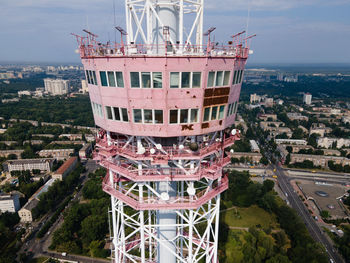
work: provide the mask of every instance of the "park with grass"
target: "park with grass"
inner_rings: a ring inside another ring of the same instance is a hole
[[[254,263],[258,262],[277,263],[299,262],[304,263],[325,263],[329,261],[323,248],[311,238],[304,224],[293,209],[287,206],[282,199],[278,197],[277,193],[273,190],[274,182],[270,180],[265,180],[262,184],[251,181],[248,172],[243,172],[231,171],[229,174],[229,190],[223,193],[221,205],[220,220],[219,253],[219,261],[224,263],[249,262]]]

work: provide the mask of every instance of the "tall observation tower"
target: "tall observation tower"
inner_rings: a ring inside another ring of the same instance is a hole
[[[239,132],[230,128],[235,120],[245,64],[249,53],[249,38],[242,32],[231,37],[225,46],[211,41],[212,28],[203,33],[203,0],[125,0],[126,28],[115,28],[122,34],[120,43],[98,43],[96,35],[86,30],[86,37],[77,36],[80,47],[80,54],[85,71],[96,125],[100,127],[94,157],[107,170],[102,189],[111,196],[113,234],[112,256],[114,262],[171,263],[218,262],[217,253],[218,247],[220,194],[228,188],[228,179],[222,168],[231,161],[224,150],[239,139]]]

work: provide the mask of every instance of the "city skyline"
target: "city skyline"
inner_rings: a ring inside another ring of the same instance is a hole
[[[228,43],[230,35],[245,29],[258,35],[254,40],[252,46],[254,53],[251,57],[250,64],[267,63],[345,63],[350,61],[350,52],[345,51],[350,44],[350,38],[346,35],[350,30],[350,20],[347,16],[350,9],[350,0],[340,0],[329,2],[323,0],[297,1],[257,0],[245,1],[241,0],[233,1],[221,1],[222,5],[215,5],[213,1],[205,1],[206,5],[205,14],[207,18],[203,28],[218,27],[214,35],[219,43]],[[69,33],[81,33],[83,28],[87,28],[98,35],[101,42],[118,40],[119,36],[113,30],[114,24],[124,27],[124,1],[113,0],[89,1],[88,5],[83,1],[46,1],[42,0],[33,2],[20,0],[3,2],[0,12],[0,26],[3,40],[0,45],[0,60],[8,62],[36,62],[79,63],[79,55],[73,52],[77,47],[75,39]],[[217,16],[223,18],[218,20]],[[224,10],[220,6],[225,6]]]

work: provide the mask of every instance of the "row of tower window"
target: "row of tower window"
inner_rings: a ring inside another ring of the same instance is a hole
[[[184,124],[199,123],[199,109],[174,109],[169,111],[169,124]],[[154,124],[163,124],[163,110],[153,109],[133,109],[133,123]],[[224,105],[218,105],[204,108],[203,118],[203,122],[206,122],[216,120],[220,120],[224,119],[224,115],[226,106]],[[127,109],[118,107],[105,106],[105,110],[107,119],[117,121],[125,122],[129,122],[129,118]],[[100,104],[92,102],[93,113],[98,116],[102,118],[104,117],[102,107]],[[239,103],[235,102],[228,105],[227,113],[226,117],[229,117],[237,111],[238,104]]]
[[[235,103],[232,103],[228,105],[227,116],[228,117],[232,115],[236,112],[237,112],[238,106],[238,102],[233,102]]]
[[[204,108],[203,121],[204,122],[206,122],[214,120],[220,120],[224,118],[225,106],[226,105],[222,105],[220,106],[216,106],[208,107]]]
[[[131,88],[163,88],[162,72],[130,72]],[[170,72],[170,88],[201,88],[201,72]],[[107,87],[115,87],[124,88],[124,83],[123,72],[119,71],[99,71],[100,77],[101,85]],[[208,75],[207,87],[211,87],[228,86],[231,74],[231,71],[211,71]],[[97,85],[96,72],[91,70],[86,70],[87,83]],[[235,70],[232,83],[233,85],[241,83],[243,78],[243,70]]]
[[[87,82],[90,84],[94,85],[98,85],[97,82],[96,76],[96,72],[91,70],[86,70],[86,74]]]
[[[128,112],[126,108],[115,107],[105,106],[106,111],[107,119],[112,120],[125,122],[129,122]]]

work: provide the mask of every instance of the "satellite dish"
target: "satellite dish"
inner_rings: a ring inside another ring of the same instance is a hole
[[[155,154],[156,150],[153,148],[151,148],[150,151],[151,154]]]
[[[231,132],[231,133],[233,136],[237,134],[237,130],[235,129],[234,128]]]
[[[187,192],[190,196],[194,196],[195,194],[195,189],[193,187],[189,187],[187,188]]]
[[[180,150],[183,150],[184,149],[184,145],[180,144],[179,147]]]
[[[231,148],[230,153],[234,153],[234,150],[232,149]]]
[[[80,53],[79,49],[75,49],[75,53],[79,54]]]
[[[143,147],[140,147],[137,152],[137,154],[141,155],[145,153],[146,151],[147,150]]]
[[[249,55],[255,54],[254,53],[254,51],[253,50],[249,50]]]
[[[160,198],[164,201],[168,201],[169,200],[169,196],[167,192],[162,192],[160,197],[162,197]]]
[[[155,147],[156,145],[156,149],[161,150],[162,149],[162,145],[160,144],[156,144]]]

